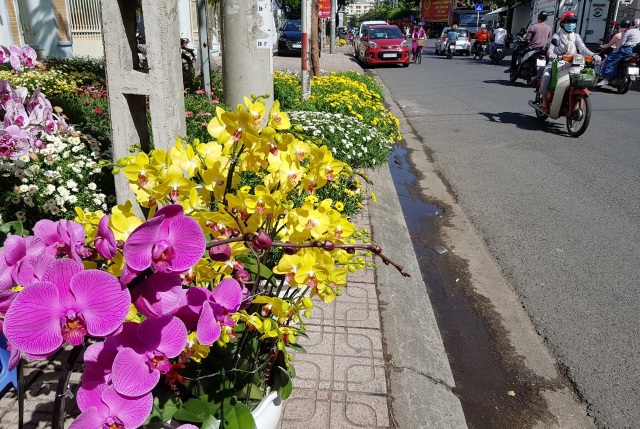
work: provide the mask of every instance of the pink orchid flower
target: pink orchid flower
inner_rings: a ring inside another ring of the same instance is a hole
[[[150,392],[137,397],[127,397],[120,394],[111,386],[104,385],[99,388],[89,391],[78,391],[77,403],[79,408],[82,412],[79,417],[70,424],[69,429],[100,429],[104,428],[125,429],[135,429],[142,425],[152,411],[153,397]]]
[[[117,254],[117,245],[113,231],[108,226],[110,218],[108,215],[101,218],[98,225],[98,229],[94,243],[96,249],[101,256],[106,259],[111,259]]]
[[[167,274],[159,272],[151,275],[143,282],[132,290],[132,301],[138,310],[147,317],[158,317],[169,314],[174,314],[185,301],[185,291],[182,287],[182,280],[179,274]]]
[[[66,343],[76,346],[82,343],[86,335],[104,337],[116,331],[122,324],[129,310],[130,302],[130,292],[111,274],[97,270],[84,270],[82,263],[69,259],[59,259],[51,262],[41,281],[32,284],[24,288],[13,301],[6,315],[4,329],[7,339],[13,346],[29,355],[38,356],[47,356],[56,351]]]
[[[188,289],[186,294],[187,306],[184,310],[188,309],[191,314],[195,314],[197,319],[197,338],[200,343],[204,345],[210,345],[219,339],[222,331],[221,326],[235,326],[230,316],[239,310],[241,303],[243,294],[241,285],[235,280],[230,278],[225,278],[217,285],[212,292],[207,289],[198,287],[193,287]],[[179,317],[183,317],[187,320],[191,319],[190,315],[181,310]]]
[[[34,263],[37,258],[45,249],[45,243],[41,240],[32,236],[24,237],[13,235],[7,238],[4,243],[4,247],[0,252],[0,291],[6,290],[17,284],[23,286],[29,285],[34,276]]]
[[[139,396],[151,391],[159,381],[161,374],[166,374],[172,368],[169,359],[177,357],[184,349],[187,342],[187,330],[183,322],[175,316],[167,315],[157,318],[147,318],[137,327],[137,341],[133,344],[128,344],[117,353],[112,366],[111,380],[116,391],[123,395],[130,396]]]
[[[55,222],[47,219],[42,219],[35,224],[34,229],[34,236],[44,241],[48,253],[55,257],[59,257],[66,256],[81,263],[82,258],[87,258],[91,256],[91,252],[85,245],[86,234],[82,225],[76,222],[63,219]]]
[[[206,246],[206,239],[197,221],[183,214],[183,208],[178,205],[168,205],[159,210],[152,219],[148,220],[133,231],[127,240],[124,247],[124,256],[128,267],[135,271],[143,271],[150,267],[155,271],[169,273],[184,274],[199,261],[203,254]]]

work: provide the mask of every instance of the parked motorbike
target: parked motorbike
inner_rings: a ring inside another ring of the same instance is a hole
[[[196,55],[195,50],[189,47],[190,40],[187,38],[180,38],[181,54],[181,58],[183,69],[188,70],[193,70],[195,63],[195,59]]]
[[[478,43],[474,52],[474,59],[478,57],[481,61],[486,54],[488,43],[489,42],[484,41],[479,43]]]
[[[593,58],[577,54],[563,56],[561,61],[557,61],[557,82],[554,90],[547,93],[547,98],[549,106],[549,113],[542,111],[540,107],[542,100],[540,92],[540,79],[538,83],[534,100],[530,100],[528,104],[535,109],[536,116],[544,122],[547,118],[555,119],[564,116],[566,121],[567,130],[571,136],[578,137],[585,132],[589,124],[591,115],[590,94],[588,87],[593,86],[596,80]]]
[[[618,63],[618,73],[613,79],[609,79],[608,87],[609,86],[616,89],[619,94],[624,94],[628,92],[633,82],[640,79],[640,57],[637,53],[633,53],[626,56]],[[601,68],[607,57],[613,50],[612,47],[600,52],[598,56],[602,57]]]
[[[493,64],[498,65],[505,56],[505,46],[502,44],[497,44],[491,53],[490,58]]]
[[[453,56],[455,52],[455,46],[456,42],[454,40],[450,40],[447,46],[447,48],[446,55],[448,59],[451,59]]]
[[[530,85],[535,85],[538,79],[547,63],[547,51],[545,47],[540,49],[535,49],[527,51],[518,61],[516,66],[516,70],[512,70],[510,73],[510,81],[515,83],[517,79],[524,79]],[[523,39],[519,39],[518,41],[519,47],[528,42]]]

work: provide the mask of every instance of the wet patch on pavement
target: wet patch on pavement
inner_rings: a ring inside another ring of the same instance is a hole
[[[568,386],[564,378],[550,381],[538,376],[525,366],[523,358],[515,353],[513,346],[509,343],[506,330],[499,315],[489,299],[474,291],[466,261],[457,256],[454,249],[448,249],[440,236],[440,229],[447,225],[450,208],[436,201],[431,201],[422,194],[418,184],[420,175],[410,163],[407,151],[399,142],[390,155],[390,169],[416,254],[449,359],[456,385],[453,391],[461,401],[469,429],[516,429],[533,428],[537,423],[547,427],[557,424],[540,391],[561,389]]]

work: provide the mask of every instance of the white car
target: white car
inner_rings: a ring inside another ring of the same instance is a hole
[[[469,33],[467,29],[459,27],[454,30],[458,33],[458,39],[456,42],[455,48],[456,54],[464,54],[469,56],[471,51],[471,46],[469,40]],[[438,55],[445,55],[446,39],[447,34],[452,27],[445,27],[442,32],[435,45],[435,53]]]
[[[389,24],[385,21],[377,20],[373,20],[371,21],[363,21],[360,26],[359,30],[356,34],[354,39],[354,56],[358,59],[358,47],[360,39],[365,32],[367,28],[373,25],[385,25]]]

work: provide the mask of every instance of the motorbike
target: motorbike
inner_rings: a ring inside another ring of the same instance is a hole
[[[609,86],[616,89],[619,94],[624,94],[628,92],[633,82],[640,79],[640,56],[635,52],[624,57],[618,64],[618,71],[616,77],[609,79],[608,87]],[[600,65],[602,68],[607,56],[613,51],[612,47],[600,52],[599,55],[603,59]]]
[[[487,40],[482,42],[478,43],[474,52],[474,59],[478,57],[481,61],[486,54],[488,44]]]
[[[193,70],[195,64],[195,60],[196,56],[195,50],[189,47],[190,40],[187,38],[180,38],[181,56],[182,65],[184,70]]]
[[[510,73],[510,81],[515,83],[517,79],[524,79],[530,85],[535,85],[537,80],[547,63],[547,51],[545,47],[540,49],[533,49],[525,52],[525,54],[519,60],[516,66],[516,70],[512,70]],[[522,46],[529,43],[523,39],[518,39],[518,45]]]
[[[455,46],[456,42],[454,40],[450,40],[447,46],[447,48],[446,55],[448,59],[451,59],[453,56],[455,52]]]
[[[504,52],[505,48],[504,44],[497,44],[491,53],[490,58],[493,64],[497,65],[505,56]]]
[[[556,119],[562,116],[566,117],[566,125],[568,133],[573,137],[577,137],[583,134],[589,125],[591,114],[590,92],[588,88],[596,83],[593,58],[575,54],[562,56],[562,61],[557,61],[557,82],[553,91],[549,90],[547,97],[550,112],[545,112],[541,109],[542,97],[539,91],[540,87],[540,78],[538,82],[534,100],[530,100],[528,104],[535,109],[535,115],[544,122],[547,118]]]

